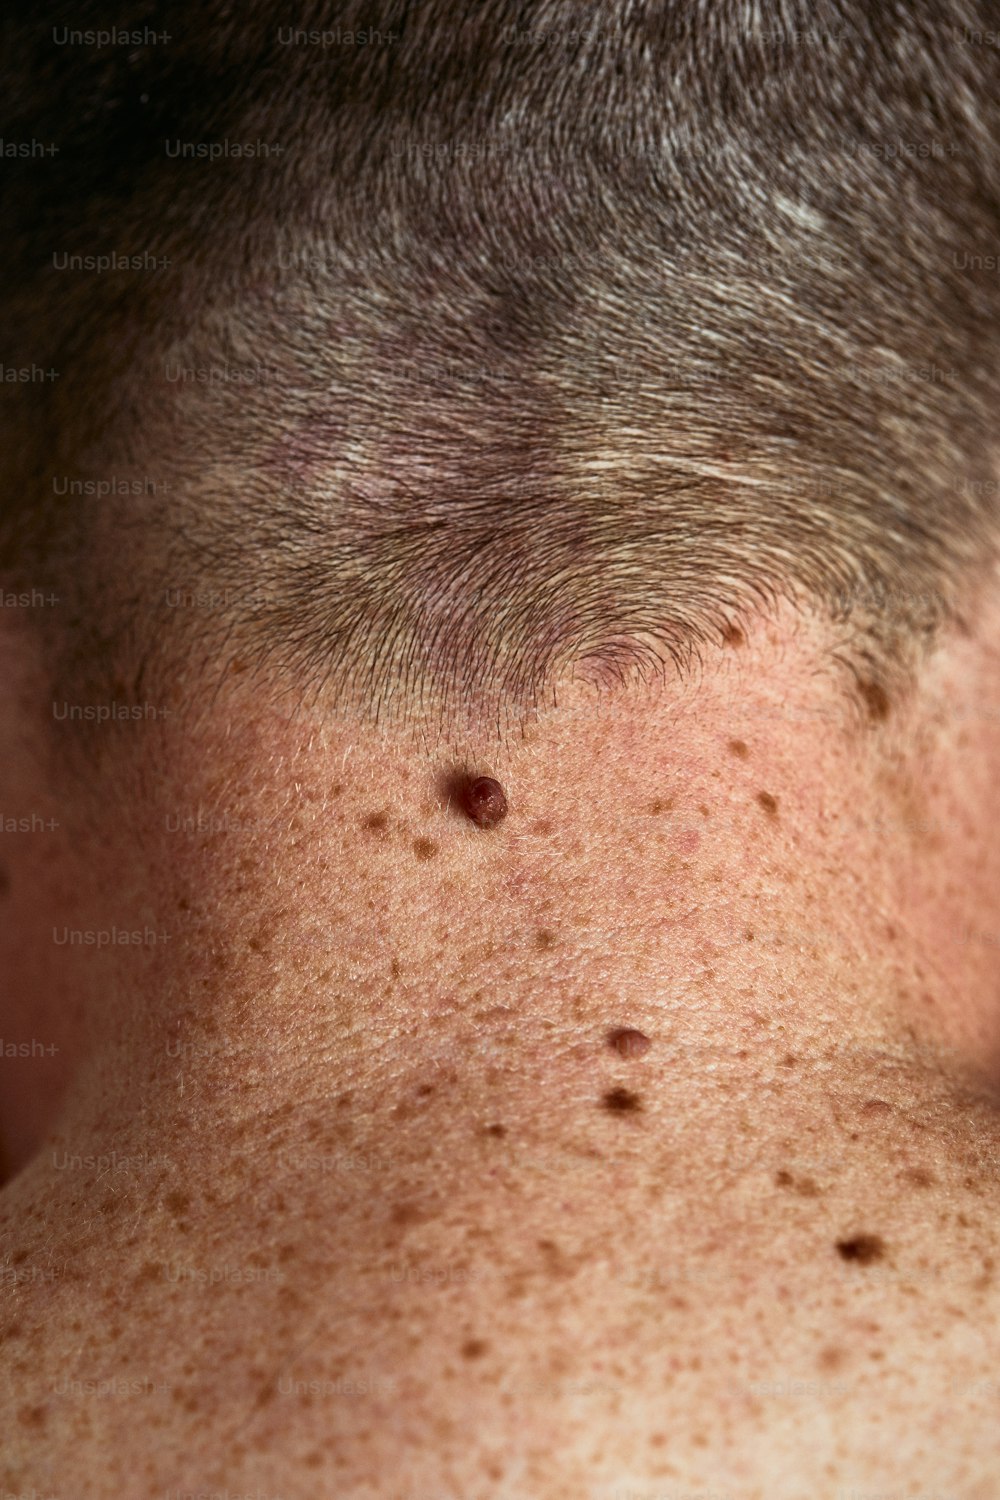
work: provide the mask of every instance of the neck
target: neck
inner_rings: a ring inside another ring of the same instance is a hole
[[[802,630],[773,628],[708,662],[696,682],[599,692],[583,681],[562,684],[555,705],[503,749],[466,745],[450,755],[320,714],[283,718],[228,690],[174,748],[158,790],[126,804],[142,810],[103,840],[108,879],[63,923],[100,929],[153,926],[170,934],[164,945],[58,954],[76,972],[90,1011],[91,1099],[122,1091],[122,1051],[177,1064],[129,1071],[148,1108],[151,1088],[189,1117],[227,1105],[252,1112],[286,1098],[355,1096],[389,1111],[444,1086],[458,1109],[488,1115],[499,1090],[537,1110],[538,1087],[597,1092],[609,1110],[641,1108],[641,1060],[615,1051],[613,1032],[633,1028],[649,1040],[648,1057],[669,1062],[675,1098],[699,1101],[707,1070],[736,1077],[842,1058],[846,1067],[933,1067],[989,1091],[998,1065],[994,996],[993,841],[977,836],[992,802],[993,724],[959,711],[986,692],[988,667],[969,638],[947,642],[927,669],[920,693],[901,703],[851,698]],[[498,828],[475,827],[455,796],[460,771],[491,774],[503,783],[511,808]],[[122,1119],[139,1101],[120,1098]]]

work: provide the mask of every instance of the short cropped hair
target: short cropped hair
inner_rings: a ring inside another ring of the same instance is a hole
[[[248,664],[272,687],[321,687],[332,703],[380,719],[422,710],[498,722],[524,716],[568,669],[604,685],[690,668],[708,648],[740,642],[755,613],[784,598],[820,612],[867,703],[883,714],[895,684],[960,608],[971,577],[993,557],[998,481],[994,432],[1000,319],[1000,43],[986,4],[941,0],[874,6],[866,0],[636,0],[600,7],[569,0],[297,5],[207,3],[140,6],[125,41],[85,39],[108,22],[101,6],[39,7],[7,27],[6,139],[57,145],[58,153],[6,159],[8,365],[54,366],[59,378],[8,385],[3,408],[12,476],[0,560],[8,578],[59,584],[72,642],[52,613],[50,646],[60,671],[152,672],[197,654],[218,668]],[[88,266],[86,258],[136,257],[125,269]]]

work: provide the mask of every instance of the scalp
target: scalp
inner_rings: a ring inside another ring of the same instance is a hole
[[[15,92],[18,128],[44,129],[78,97],[73,154],[47,179],[44,213],[32,220],[30,190],[15,218],[15,340],[46,344],[68,372],[48,410],[16,415],[38,438],[20,492],[25,521],[5,558],[89,558],[78,614],[129,663],[236,650],[270,679],[324,684],[339,701],[381,718],[433,703],[443,718],[466,708],[485,720],[526,712],[568,667],[604,685],[686,669],[777,597],[809,600],[831,620],[850,672],[879,694],[952,612],[966,573],[992,548],[996,487],[991,419],[1000,290],[977,266],[997,245],[997,50],[967,40],[986,11],[955,2],[915,5],[902,22],[847,3],[760,9],[734,3],[635,7],[597,19],[583,6],[488,4],[469,16],[452,4],[384,7],[379,24],[393,43],[316,50],[277,43],[277,9],[178,11],[176,44],[135,61],[49,55],[41,22],[14,35],[13,61],[34,83]],[[145,509],[70,515],[44,494],[48,467],[108,463],[113,457],[172,474],[171,500]],[[41,263],[71,222],[85,226],[89,249],[153,238],[173,259],[170,277],[116,287],[55,283]],[[223,137],[281,142],[285,159],[200,164],[165,157],[163,139]],[[162,609],[163,590],[178,580],[219,590],[228,602],[210,618]],[[240,364],[260,371],[250,384],[177,386],[163,376],[168,361],[182,368]],[[374,24],[350,5],[335,20],[345,30]],[[318,6],[298,25],[333,25]]]

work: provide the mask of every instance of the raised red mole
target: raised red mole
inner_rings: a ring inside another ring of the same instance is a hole
[[[462,798],[464,808],[468,816],[479,828],[490,828],[497,826],[506,816],[508,809],[507,797],[499,782],[489,776],[482,776],[469,781],[464,788]]]
[[[643,1056],[648,1050],[651,1044],[649,1037],[639,1030],[632,1028],[620,1028],[608,1033],[608,1043],[620,1056],[628,1058],[635,1058]]]

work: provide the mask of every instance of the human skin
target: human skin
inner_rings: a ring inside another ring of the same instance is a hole
[[[448,743],[426,723],[378,731],[315,701],[297,711],[245,675],[203,665],[173,687],[164,717],[114,727],[67,767],[67,726],[54,736],[29,636],[9,629],[2,639],[13,706],[4,726],[5,812],[59,809],[52,834],[6,838],[0,960],[14,999],[5,1035],[54,1041],[54,1057],[4,1061],[3,1130],[18,1170],[0,1195],[1,1479],[6,1491],[121,1498],[205,1491],[305,1497],[727,1495],[742,1499],[920,1491],[976,1500],[996,1495],[998,1176],[997,848],[992,832],[1000,798],[999,594],[991,580],[923,668],[914,694],[884,702],[848,692],[819,620],[786,607],[752,623],[685,680],[613,687],[567,673],[521,735],[463,731]],[[495,828],[470,821],[460,791],[468,774],[496,777],[510,805]],[[137,945],[60,945],[52,932],[147,928],[165,936]],[[623,1056],[612,1037],[623,1027],[642,1031],[649,1049]]]

